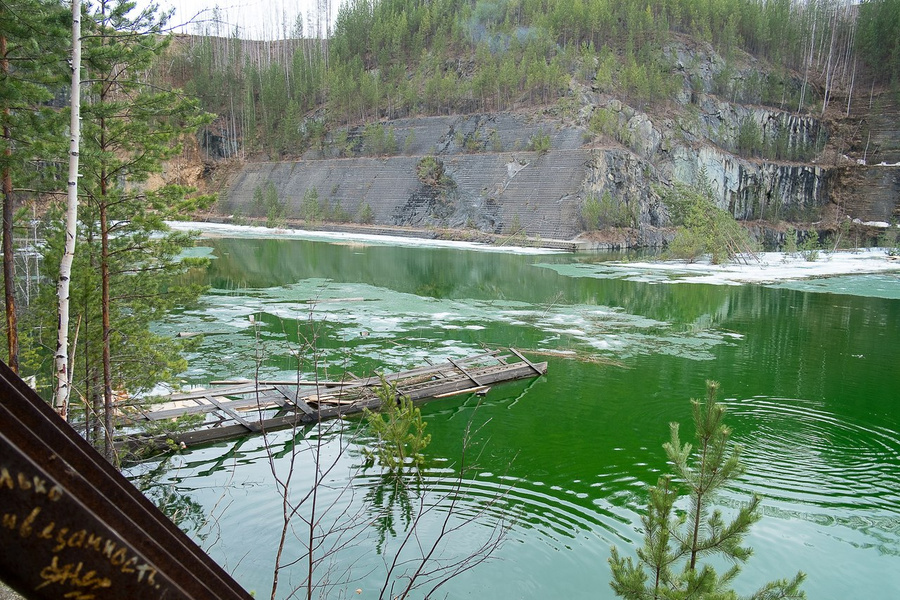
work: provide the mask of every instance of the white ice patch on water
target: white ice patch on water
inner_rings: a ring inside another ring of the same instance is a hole
[[[821,250],[816,261],[807,261],[801,256],[792,256],[778,252],[760,253],[756,259],[748,257],[748,263],[711,264],[708,260],[689,263],[682,261],[637,262],[629,263],[609,262],[586,265],[544,264],[538,266],[552,269],[566,276],[604,278],[617,278],[632,281],[652,283],[697,283],[723,285],[740,285],[746,283],[765,283],[856,274],[880,273],[900,271],[900,260],[895,260],[882,249],[870,249],[857,252],[839,252],[829,253]]]
[[[584,330],[578,329],[561,329],[547,328],[547,331],[551,332],[565,335],[578,336],[584,336],[585,334]]]
[[[174,230],[185,231],[199,231],[202,237],[248,238],[285,239],[296,239],[337,243],[353,243],[407,247],[438,247],[487,252],[532,255],[557,254],[563,251],[539,248],[512,246],[500,246],[471,242],[442,240],[371,234],[299,230],[199,222],[170,221],[166,223]]]
[[[434,299],[360,283],[339,283],[322,279],[307,279],[291,285],[235,291],[215,290],[205,296],[206,309],[193,309],[173,316],[164,328],[171,333],[189,331],[203,333],[202,349],[188,357],[192,369],[183,376],[195,382],[207,378],[251,377],[258,371],[261,378],[281,378],[294,375],[285,369],[305,351],[303,344],[319,335],[338,342],[335,347],[319,346],[316,360],[329,365],[329,373],[349,370],[360,375],[376,368],[393,371],[449,357],[460,358],[481,350],[484,340],[493,340],[500,330],[511,339],[528,339],[532,330],[538,347],[554,350],[561,346],[579,353],[603,352],[620,358],[653,353],[673,354],[703,360],[712,357],[711,348],[724,343],[739,343],[737,337],[718,331],[710,324],[687,329],[608,306],[587,304],[541,306],[517,301],[474,299]],[[303,359],[300,370],[310,369],[310,359]],[[466,331],[464,337],[451,331]],[[258,366],[258,356],[267,357]]]

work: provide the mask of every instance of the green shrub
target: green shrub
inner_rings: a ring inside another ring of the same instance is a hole
[[[897,225],[896,219],[892,219],[888,227],[878,238],[878,246],[884,248],[889,256],[896,256],[900,255],[900,232]]]
[[[333,205],[328,207],[329,219],[332,221],[340,223],[346,223],[352,220],[350,213],[342,207],[339,200]]]
[[[593,111],[589,125],[589,129],[594,133],[600,136],[605,136],[614,139],[618,139],[619,135],[619,116],[615,111],[605,108],[600,108]]]
[[[805,233],[806,235],[800,247],[801,254],[806,261],[811,262],[815,262],[819,257],[820,247],[818,234],[815,230],[811,230]]]
[[[599,229],[600,225],[600,202],[594,193],[587,195],[584,201],[581,209],[582,225],[586,231],[593,231]]]
[[[374,219],[374,212],[370,205],[366,201],[360,208],[358,212],[357,221],[362,224],[369,224],[373,223]]]
[[[416,170],[418,179],[425,185],[434,186],[453,187],[453,181],[451,177],[445,173],[443,164],[441,160],[432,155],[422,157],[417,163]]]
[[[667,249],[672,256],[692,261],[706,254],[714,264],[736,259],[741,255],[753,252],[754,245],[747,230],[738,223],[731,214],[721,209],[713,202],[711,191],[702,173],[701,184],[692,187],[676,182],[671,188],[657,189],[677,228],[675,237]]]
[[[323,210],[319,202],[319,197],[317,188],[313,187],[306,190],[301,205],[301,217],[306,221],[312,223],[318,222],[324,218]]]
[[[464,146],[465,151],[469,153],[475,153],[483,151],[485,148],[485,144],[477,135],[473,133],[472,135],[466,138]]]
[[[790,227],[785,234],[783,250],[788,256],[795,256],[798,251],[798,234],[796,228]]]
[[[414,145],[416,140],[415,133],[413,130],[410,130],[405,139],[404,144],[404,152],[409,153],[412,149]]]
[[[389,127],[387,130],[384,149],[384,153],[393,155],[398,153],[398,143],[396,137],[395,131],[393,127]]]
[[[387,138],[384,126],[379,123],[373,123],[366,126],[363,132],[363,146],[366,153],[377,156],[386,153],[387,147]]]
[[[492,151],[495,152],[501,152],[504,150],[502,142],[500,135],[496,129],[491,129],[489,137]]]
[[[337,152],[338,156],[343,157],[353,155],[352,146],[349,142],[349,135],[347,129],[342,129],[335,132],[332,139],[332,143]]]
[[[737,146],[738,154],[750,157],[757,157],[762,155],[764,147],[762,130],[756,120],[751,117],[746,117],[740,122],[737,140]]]
[[[275,228],[283,226],[286,218],[286,207],[284,202],[279,197],[274,183],[270,181],[262,187],[257,186],[254,190],[253,195],[253,205],[252,212],[257,215],[265,214],[267,221],[267,226]]]
[[[509,234],[515,239],[524,239],[526,237],[526,233],[524,227],[522,226],[520,218],[518,214],[513,216],[510,226]]]
[[[604,227],[636,227],[637,215],[627,202],[614,200],[607,190],[600,199],[593,193],[587,196],[582,206],[582,221],[584,228],[588,231],[594,230]]]
[[[551,147],[551,140],[550,135],[541,130],[532,136],[529,140],[527,147],[528,150],[537,152],[543,154],[549,151]]]

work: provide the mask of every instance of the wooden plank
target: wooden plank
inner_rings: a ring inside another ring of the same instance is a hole
[[[523,355],[518,351],[514,348],[510,348],[510,351],[516,355],[520,359],[530,366],[539,376],[544,374],[538,370],[536,366]]]
[[[386,380],[393,382],[407,378],[435,373],[440,374],[450,367],[453,364],[448,361],[431,365],[427,365],[399,372],[388,372],[383,374]],[[463,358],[455,361],[460,364],[467,364],[490,358],[496,359],[496,356],[500,353],[499,349]],[[360,381],[365,383],[365,385],[377,385],[381,383],[379,377],[369,377]],[[355,380],[351,386],[357,383]]]
[[[347,388],[372,386],[380,384],[380,379],[377,375],[364,378],[353,377],[355,378],[347,381],[309,380],[259,380],[255,385],[265,386],[290,385],[336,387],[343,387]],[[407,370],[395,372],[386,372],[382,375],[389,380],[399,379],[432,373],[438,373],[447,368],[446,362],[417,367]],[[487,358],[495,358],[500,351],[496,350],[463,358],[456,361],[462,364],[470,363]],[[234,380],[211,381],[209,385],[253,385],[253,382],[249,382]],[[227,393],[223,390],[215,390],[217,395],[232,395],[236,393],[229,389]]]
[[[333,387],[344,385],[357,378],[354,377],[348,381],[308,380],[258,380],[255,385],[264,386],[290,385],[313,386],[318,385],[322,386]],[[238,385],[248,383],[240,380],[219,380],[209,382],[209,385],[222,386]]]
[[[307,415],[312,415],[316,413],[306,402],[299,397],[299,387],[292,390],[287,385],[275,385],[276,389],[294,406]]]
[[[235,411],[218,400],[214,396],[210,395],[205,397],[210,402],[218,408],[226,413],[233,419],[245,427],[252,432],[259,432],[259,426],[246,420]]]
[[[445,393],[471,386],[466,379],[461,378],[454,381],[450,381],[442,380],[436,383],[437,385],[424,389],[418,390],[414,390],[407,394],[413,401],[418,401],[433,397]],[[533,376],[531,368],[521,363],[518,363],[513,365],[509,365],[509,369],[503,371],[483,374],[478,378],[485,385],[525,378]],[[535,366],[542,368],[540,363]]]
[[[475,377],[459,364],[451,358],[447,360],[473,382],[478,386],[483,386],[482,382],[478,381]]]
[[[210,385],[226,384],[231,387],[201,390],[180,394],[174,394],[169,397],[171,401],[186,400],[205,397],[212,392],[217,396],[241,395],[275,389],[276,385],[289,385],[339,387],[347,388],[364,387],[380,384],[380,379],[377,375],[364,378],[358,378],[346,381],[282,380],[239,381],[235,380],[210,382]],[[385,378],[391,381],[431,373],[438,373],[447,368],[447,363],[441,363],[436,365],[428,365],[397,372],[387,372],[383,374]],[[467,364],[488,358],[496,358],[500,351],[493,350],[488,352],[459,359],[454,363]]]
[[[381,406],[381,400],[376,397],[361,400],[355,404],[348,406],[336,406],[322,408],[312,414],[294,412],[265,419],[258,423],[260,430],[270,431],[307,424],[340,416],[360,413],[365,407],[373,411]],[[202,429],[173,436],[169,436],[177,443],[181,442],[190,445],[237,437],[247,434],[247,429],[241,425],[223,425],[215,429]],[[433,382],[438,385],[409,394],[412,400],[420,403],[435,399],[441,394],[464,389],[469,386],[467,378],[460,377],[454,381],[444,380]],[[489,383],[495,383],[533,377],[533,371],[530,366],[520,363],[504,365],[505,369],[481,375],[481,379]],[[547,362],[534,364],[541,374],[546,372]],[[148,443],[145,438],[142,443]],[[164,446],[164,440],[159,442]]]
[[[207,397],[207,395],[212,393],[218,396],[243,395],[258,392],[270,391],[275,388],[271,386],[266,386],[256,383],[251,382],[238,386],[234,386],[223,388],[200,390],[179,394],[174,394],[168,397],[170,401],[193,400]]]
[[[217,406],[207,403],[201,403],[196,405],[146,411],[142,416],[143,418],[135,416],[133,420],[148,420],[155,421],[179,417],[185,415],[205,413],[211,412],[217,410]],[[267,408],[271,407],[272,403],[278,403],[278,396],[273,395],[271,391],[262,394],[257,399],[256,397],[237,400],[230,400],[226,403],[228,407],[237,410],[252,408]],[[192,398],[191,400],[197,401],[198,399]]]
[[[206,390],[204,394],[192,394],[191,400],[207,399],[212,404],[178,409],[182,415],[187,410],[200,412],[219,409],[228,414],[237,424],[227,422],[225,418],[213,426],[172,437],[187,444],[194,444],[243,435],[250,431],[272,430],[320,421],[340,416],[359,413],[365,408],[378,409],[382,401],[366,389],[381,379],[371,377],[344,384],[341,390],[328,390],[327,394],[340,397],[334,400],[338,405],[326,405],[325,400],[316,410],[303,400],[325,392],[325,385],[304,391],[295,384],[274,386],[257,397],[226,401],[220,397],[221,390]],[[511,363],[496,359],[500,351],[492,352],[457,360],[449,359],[444,363],[386,374],[389,379],[398,383],[398,391],[418,403],[458,394],[483,390],[490,384],[546,374],[547,363],[532,363],[513,350],[523,362]],[[250,423],[236,412],[237,408],[254,407],[263,402],[268,406],[291,404],[296,410]],[[495,364],[477,365],[486,358],[498,360]],[[443,378],[423,380],[422,376],[433,373]],[[155,417],[171,411],[159,411]],[[227,388],[233,394],[235,388]],[[403,379],[415,381],[404,383]],[[478,387],[471,387],[474,381]],[[259,389],[255,385],[251,391]]]
[[[481,386],[477,387],[473,387],[444,393],[432,396],[437,399],[468,393],[476,393],[486,391],[490,389],[488,386]]]
[[[296,408],[296,404],[289,398],[296,393],[288,391],[286,392],[276,386],[276,390],[280,393],[272,396],[272,402],[283,409],[292,408]]]

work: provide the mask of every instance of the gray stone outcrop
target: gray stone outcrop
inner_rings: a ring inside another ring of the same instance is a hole
[[[575,110],[552,107],[540,112],[409,118],[380,123],[394,141],[390,156],[370,156],[365,127],[352,128],[294,161],[248,163],[232,178],[218,208],[224,214],[264,217],[253,197],[257,190],[272,183],[288,218],[301,218],[303,197],[314,189],[320,199],[355,216],[368,206],[376,225],[461,228],[500,234],[524,234],[546,238],[572,239],[584,230],[580,210],[588,195],[607,196],[636,216],[636,232],[626,236],[630,245],[662,244],[670,220],[658,192],[673,181],[696,185],[705,177],[719,206],[741,220],[812,221],[831,201],[854,206],[853,216],[865,220],[889,220],[898,207],[896,172],[883,169],[862,174],[848,159],[839,167],[816,162],[828,137],[823,123],[812,116],[750,103],[739,103],[712,94],[722,78],[724,63],[707,45],[693,48],[675,42],[669,52],[686,83],[674,99],[676,110],[650,111],[573,82],[570,97]],[[443,178],[438,183],[421,180],[416,165],[425,156],[433,156],[442,164]],[[845,187],[871,188],[870,201],[853,201]],[[759,67],[752,62],[729,76],[735,86]],[[598,111],[604,111],[604,132],[591,132],[590,125]],[[891,139],[884,133],[882,146],[889,148]]]

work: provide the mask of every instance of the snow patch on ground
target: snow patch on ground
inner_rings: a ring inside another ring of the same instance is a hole
[[[199,231],[202,237],[296,239],[337,243],[351,243],[375,245],[385,245],[407,247],[439,247],[501,253],[534,255],[557,254],[562,251],[540,248],[509,246],[498,246],[473,242],[441,240],[384,235],[373,235],[369,234],[300,230],[199,222],[171,221],[166,223],[174,230],[183,231]]]
[[[889,256],[885,249],[869,249],[856,252],[820,252],[816,261],[808,261],[799,255],[793,256],[778,252],[759,253],[756,258],[748,257],[744,263],[712,264],[708,261],[687,262],[682,261],[632,262],[608,262],[578,265],[573,269],[571,265],[542,265],[559,271],[564,270],[566,275],[587,277],[614,278],[651,283],[697,283],[721,285],[739,285],[749,283],[768,283],[859,274],[900,272],[900,260]]]

